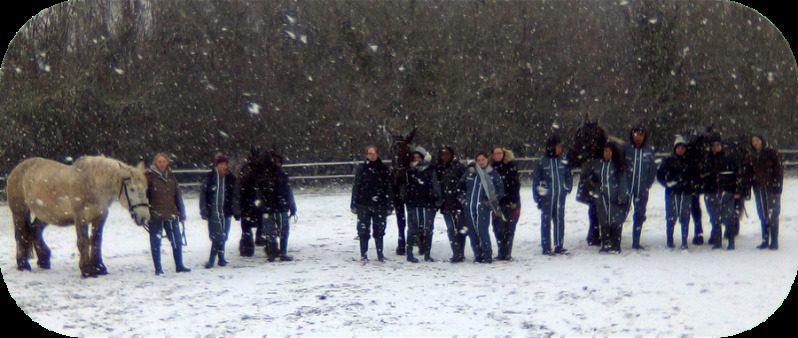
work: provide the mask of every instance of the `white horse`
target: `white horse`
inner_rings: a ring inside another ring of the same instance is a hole
[[[150,218],[148,199],[146,195],[147,184],[143,161],[135,168],[117,160],[100,156],[83,156],[70,166],[42,158],[30,158],[17,165],[8,176],[7,187],[7,199],[13,218],[17,248],[17,270],[32,270],[28,261],[33,246],[37,256],[37,265],[44,269],[50,269],[50,251],[42,236],[43,229],[49,224],[63,226],[76,225],[77,241],[80,257],[79,266],[83,277],[94,277],[108,273],[101,256],[102,229],[108,215],[108,208],[115,198],[127,208],[138,225],[146,224]],[[89,224],[91,224],[91,236],[89,236]],[[34,217],[31,223],[31,213]]]

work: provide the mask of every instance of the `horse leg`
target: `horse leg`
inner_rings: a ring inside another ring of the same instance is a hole
[[[47,224],[37,218],[34,220],[32,228],[30,230],[32,234],[31,238],[35,238],[33,243],[34,247],[37,257],[37,264],[40,268],[45,269],[50,269],[51,265],[50,263],[51,251],[44,241],[43,235],[43,231]]]
[[[89,226],[88,222],[78,218],[75,222],[75,225],[77,237],[77,243],[79,254],[79,267],[81,271],[81,276],[85,278],[88,277],[96,277],[96,271],[94,271],[89,253],[90,239],[89,240],[88,230]]]
[[[15,211],[13,214],[13,220],[15,228],[15,238],[17,246],[17,252],[16,257],[17,265],[17,269],[21,271],[26,270],[30,271],[31,267],[28,260],[30,255],[31,242],[29,232],[30,234],[30,213],[27,209],[23,211]]]
[[[98,275],[105,275],[108,273],[102,259],[102,253],[101,249],[102,245],[102,234],[105,221],[107,216],[103,216],[98,219],[92,222],[91,247],[90,254],[91,252],[91,261],[94,272]]]

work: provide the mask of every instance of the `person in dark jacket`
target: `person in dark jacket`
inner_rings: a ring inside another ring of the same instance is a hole
[[[290,228],[290,218],[296,218],[297,209],[288,176],[282,168],[283,158],[278,154],[272,153],[273,165],[267,169],[268,173],[264,178],[259,185],[258,197],[264,204],[263,224],[267,242],[265,249],[267,256],[267,260],[271,262],[275,261],[278,256],[281,261],[292,261],[294,257],[287,255],[287,247]]]
[[[514,160],[514,155],[511,150],[501,147],[494,147],[492,154],[492,164],[493,168],[501,178],[504,185],[504,189],[505,195],[499,202],[506,219],[502,219],[496,215],[492,218],[494,234],[497,242],[498,251],[497,260],[511,260],[512,248],[516,226],[520,217],[521,208],[520,199],[520,181],[517,166]]]
[[[758,214],[761,222],[762,242],[757,248],[761,249],[769,248],[773,250],[778,249],[778,238],[780,205],[783,182],[783,168],[777,151],[767,146],[764,138],[760,133],[751,136],[751,146],[753,150],[751,157],[752,175],[752,185]]]
[[[252,149],[246,162],[241,168],[237,182],[239,182],[239,200],[241,215],[241,221],[242,235],[239,244],[239,251],[241,256],[250,257],[254,255],[255,247],[255,238],[251,229],[257,229],[256,235],[259,240],[263,239],[261,245],[265,245],[265,237],[262,233],[261,220],[262,215],[259,207],[255,203],[257,199],[255,184],[258,174],[261,169],[258,161],[259,151]]]
[[[667,245],[670,249],[675,247],[673,237],[675,225],[678,219],[681,226],[681,249],[684,250],[688,249],[687,242],[689,231],[689,224],[691,215],[694,190],[695,180],[695,169],[685,155],[687,150],[687,144],[685,140],[681,135],[677,135],[676,139],[674,142],[673,154],[662,162],[657,174],[657,179],[665,188],[666,214],[666,231]]]
[[[183,241],[180,229],[180,223],[186,220],[185,209],[176,177],[172,173],[170,167],[170,158],[164,153],[157,153],[153,159],[153,163],[146,173],[148,182],[147,195],[150,205],[151,219],[148,230],[150,237],[151,252],[156,275],[163,274],[160,257],[161,239],[161,234],[165,229],[167,237],[170,242],[177,272],[190,272],[190,268],[184,267],[182,259],[182,249]]]
[[[357,215],[357,228],[360,245],[361,260],[367,261],[368,243],[371,231],[374,238],[379,262],[384,262],[383,243],[386,227],[386,219],[393,207],[391,199],[392,179],[390,169],[381,161],[377,147],[369,146],[366,150],[366,160],[357,167],[354,180],[350,205],[351,212]]]
[[[631,204],[634,208],[633,219],[633,243],[632,247],[639,250],[644,248],[640,243],[640,239],[642,231],[642,226],[646,219],[646,209],[648,200],[649,190],[656,178],[657,167],[654,148],[646,145],[648,134],[646,128],[639,126],[632,129],[629,136],[630,142],[624,145],[623,152],[628,170]]]
[[[712,228],[710,236],[710,241],[714,250],[722,247],[722,232],[724,225],[726,229],[725,236],[729,240],[727,250],[733,250],[735,246],[735,237],[738,232],[737,225],[739,224],[734,204],[741,199],[743,182],[740,173],[740,164],[732,158],[725,154],[720,136],[716,134],[710,138],[710,154],[702,171],[705,199]]]
[[[614,142],[609,142],[604,146],[603,158],[593,163],[591,176],[595,189],[593,193],[597,199],[597,213],[603,239],[600,253],[620,253],[622,226],[627,216],[630,194],[626,164],[618,147]]]
[[[419,261],[413,256],[412,248],[417,237],[424,240],[419,244],[424,255],[424,260],[428,262],[435,261],[431,256],[431,247],[436,211],[441,205],[441,197],[440,187],[434,167],[430,165],[431,156],[422,148],[418,147],[412,154],[412,159],[408,173],[408,182],[405,202],[407,207],[407,233],[406,237],[407,243],[406,257],[407,261],[415,263]],[[415,236],[420,232],[422,236]]]
[[[465,258],[464,254],[466,234],[464,214],[462,209],[462,205],[458,199],[460,192],[460,187],[459,183],[460,179],[465,173],[465,166],[459,162],[452,148],[448,147],[443,147],[438,154],[438,158],[435,169],[441,188],[441,197],[442,201],[440,211],[447,226],[447,233],[452,251],[452,256],[449,261],[453,263],[463,262]]]
[[[480,152],[475,157],[475,162],[470,164],[460,181],[461,189],[459,198],[464,208],[468,234],[475,257],[475,262],[482,263],[492,263],[492,250],[489,229],[491,213],[501,213],[499,202],[504,195],[504,185],[499,175],[489,164],[488,154]]]
[[[220,153],[214,156],[214,165],[212,170],[206,177],[202,185],[199,201],[199,206],[201,218],[208,221],[208,232],[212,243],[209,259],[204,268],[212,268],[217,258],[219,266],[226,266],[228,262],[224,259],[225,247],[231,224],[231,216],[240,221],[241,214],[239,204],[239,196],[240,192],[234,175],[229,170],[228,159],[224,154]]]
[[[551,242],[551,231],[553,227],[554,237],[554,254],[564,254],[568,251],[564,247],[564,230],[565,202],[567,194],[572,190],[573,181],[570,169],[562,155],[562,146],[559,137],[553,136],[546,141],[546,154],[536,163],[533,175],[532,188],[533,198],[541,213],[541,238],[542,254],[547,255],[552,255]]]

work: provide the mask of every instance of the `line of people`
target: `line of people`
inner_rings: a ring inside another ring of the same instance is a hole
[[[203,267],[211,269],[214,265],[225,266],[229,263],[225,258],[225,248],[231,226],[231,217],[242,222],[242,256],[252,256],[254,252],[254,244],[247,246],[247,242],[252,242],[252,227],[257,228],[259,237],[263,237],[267,261],[272,262],[279,258],[282,262],[294,260],[287,253],[287,248],[291,217],[296,222],[297,209],[287,175],[282,168],[283,158],[277,154],[271,153],[269,165],[257,167],[254,171],[250,170],[255,175],[241,175],[247,185],[240,185],[236,177],[230,170],[227,156],[219,152],[214,156],[212,169],[203,180],[199,196],[199,209],[201,218],[207,222],[211,246],[209,258]],[[148,182],[147,195],[150,202],[151,220],[147,227],[149,234],[152,258],[156,275],[164,274],[160,257],[161,240],[164,232],[171,245],[177,273],[192,271],[183,264],[182,249],[185,243],[185,229],[180,227],[186,219],[185,207],[176,176],[171,172],[169,156],[164,153],[159,153],[154,156],[152,164],[146,172]],[[254,159],[247,164],[253,164]]]
[[[724,153],[724,144],[718,134],[709,135],[707,155],[688,157],[688,142],[678,134],[673,144],[672,154],[660,163],[652,146],[647,145],[648,131],[640,126],[630,129],[629,142],[621,146],[611,141],[603,145],[601,155],[589,165],[585,185],[598,227],[588,235],[588,244],[600,246],[599,253],[620,253],[623,224],[632,212],[632,249],[643,250],[641,238],[651,186],[656,180],[665,187],[667,247],[675,249],[674,236],[676,222],[681,224],[681,249],[687,249],[690,217],[702,193],[712,227],[708,243],[715,249],[721,248],[725,237],[728,242],[727,249],[733,250],[739,229],[739,213],[751,189],[761,222],[762,242],[757,248],[776,250],[778,246],[778,221],[783,178],[783,169],[776,150],[767,147],[762,135],[753,135],[743,158]],[[440,211],[446,224],[452,255],[449,262],[464,262],[465,240],[469,239],[476,262],[489,263],[493,261],[489,229],[492,222],[498,249],[497,260],[511,260],[514,234],[521,210],[518,170],[510,150],[497,146],[490,155],[481,152],[476,154],[473,163],[463,165],[450,147],[440,148],[435,164],[424,148],[418,147],[412,152],[413,159],[407,174],[407,186],[404,200],[408,217],[406,260],[417,263],[412,248],[420,240],[419,251],[426,261],[434,261],[431,252],[435,214]],[[573,169],[563,155],[563,145],[560,137],[552,136],[546,142],[544,155],[535,164],[532,180],[532,197],[541,213],[541,245],[543,255],[568,254],[564,245],[566,197],[573,189]],[[356,216],[361,259],[368,260],[368,241],[374,236],[378,261],[384,261],[383,242],[387,216],[393,213],[390,169],[381,161],[377,147],[368,146],[366,161],[357,167],[350,207]],[[701,225],[697,223],[693,244],[703,244]]]

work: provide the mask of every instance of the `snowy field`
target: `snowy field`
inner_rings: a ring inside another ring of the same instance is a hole
[[[586,208],[569,195],[566,220],[566,246],[572,255],[552,257],[540,255],[539,213],[532,205],[530,187],[523,187],[524,206],[513,253],[515,260],[487,265],[471,263],[471,252],[467,250],[468,263],[454,265],[444,261],[451,255],[442,218],[438,216],[432,253],[438,262],[412,264],[393,254],[396,244],[395,218],[390,216],[386,241],[388,262],[359,263],[354,216],[348,212],[349,192],[316,194],[298,191],[299,223],[292,226],[289,250],[297,261],[287,263],[266,263],[262,248],[251,258],[239,258],[237,250],[240,228],[235,221],[227,246],[230,266],[208,270],[202,268],[210,248],[205,223],[199,218],[197,199],[186,199],[188,243],[184,258],[192,273],[176,275],[168,243],[165,239],[162,257],[166,276],[154,277],[146,231],[134,225],[125,211],[115,204],[105,230],[103,252],[110,274],[96,279],[80,279],[74,228],[49,227],[44,234],[53,254],[51,271],[34,268],[33,272],[17,272],[14,260],[15,244],[9,209],[2,204],[0,215],[5,224],[0,235],[5,248],[0,251],[0,268],[9,291],[22,311],[45,328],[68,336],[91,335],[313,335],[351,336],[356,335],[552,335],[731,335],[751,329],[769,317],[786,298],[798,270],[798,216],[798,179],[788,179],[782,201],[780,251],[755,250],[760,241],[760,230],[752,201],[746,205],[751,216],[743,221],[736,251],[712,250],[707,246],[692,247],[687,251],[666,249],[662,188],[655,183],[643,235],[644,252],[631,251],[631,226],[625,224],[622,255],[599,255],[594,247],[586,247]],[[369,257],[376,258],[372,241]]]

